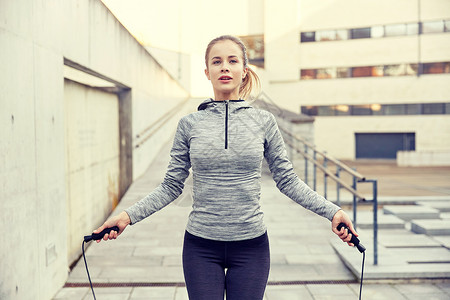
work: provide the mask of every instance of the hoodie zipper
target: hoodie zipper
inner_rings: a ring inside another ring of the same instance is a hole
[[[228,104],[229,106],[229,101],[227,100],[225,100],[225,149],[228,149],[228,113],[229,109]]]

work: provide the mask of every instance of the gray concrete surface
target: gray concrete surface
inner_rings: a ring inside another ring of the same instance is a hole
[[[276,188],[266,169],[262,178],[262,194],[261,201],[271,245],[271,270],[264,300],[327,299],[358,299],[359,281],[362,256],[357,250],[341,242],[332,232],[328,221],[304,209],[280,193]],[[184,285],[181,261],[181,252],[184,230],[190,208],[189,194],[184,196],[153,216],[127,229],[117,240],[90,244],[87,250],[87,258],[92,281],[103,286],[95,288],[97,299],[171,299],[175,300],[188,299]],[[379,233],[380,264],[374,267],[371,250],[372,230],[368,229],[358,229],[361,241],[368,247],[362,299],[450,299],[449,263],[450,257],[448,247],[450,241],[444,237],[430,237],[413,233],[407,228],[382,229]],[[134,203],[159,183],[165,171],[168,159],[167,148],[160,153],[161,159],[152,164],[146,173],[134,183],[117,208],[117,212]],[[55,295],[54,299],[93,299],[89,287],[83,260],[81,259],[71,272],[68,283]],[[446,276],[433,279],[426,274],[433,273],[444,273]]]

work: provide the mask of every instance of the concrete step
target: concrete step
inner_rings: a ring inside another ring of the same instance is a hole
[[[439,219],[437,220],[412,220],[411,223],[411,231],[417,233],[421,233],[429,235],[435,235],[439,236],[446,235],[450,235],[450,220],[445,220]]]
[[[420,201],[416,203],[423,206],[425,206],[430,207],[438,210],[441,212],[450,212],[450,201]]]
[[[405,223],[406,222],[394,215],[380,213],[382,212],[378,210],[377,221],[379,229],[405,229]],[[358,229],[373,229],[373,211],[357,211],[357,225]],[[351,211],[347,213],[351,216],[353,216],[353,213]]]
[[[384,214],[392,214],[405,221],[410,221],[414,219],[440,219],[440,213],[437,209],[430,207],[418,205],[389,205],[383,207]]]

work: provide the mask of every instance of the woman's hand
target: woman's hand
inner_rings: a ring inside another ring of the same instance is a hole
[[[120,214],[113,217],[104,222],[104,224],[94,231],[92,232],[97,233],[98,233],[105,229],[105,228],[109,228],[115,226],[119,227],[119,232],[115,231],[110,231],[110,233],[104,235],[103,240],[107,240],[116,239],[125,229],[131,222],[130,218],[127,213],[124,211],[120,213]],[[102,240],[97,240],[97,244],[98,243]]]
[[[354,244],[350,242],[352,234],[354,234],[357,238],[358,234],[354,228],[352,223],[349,217],[343,210],[339,210],[333,217],[331,224],[332,226],[332,231],[339,236],[339,238],[344,242],[348,242],[346,243],[350,246],[354,246]],[[352,232],[350,232],[345,228],[341,228],[340,232],[337,228],[337,227],[340,223],[344,223],[350,230]]]

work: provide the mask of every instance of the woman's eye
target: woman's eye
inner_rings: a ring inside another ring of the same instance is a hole
[[[230,60],[230,63],[234,63],[233,64],[238,62],[236,61],[238,60]]]
[[[221,62],[217,60],[212,62],[214,63],[213,64],[217,65],[218,64]]]

